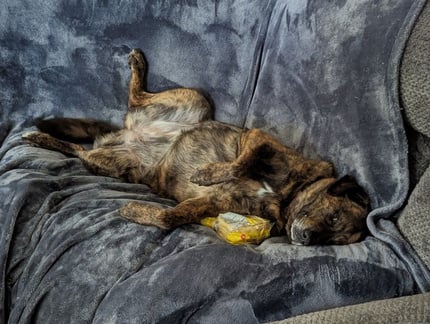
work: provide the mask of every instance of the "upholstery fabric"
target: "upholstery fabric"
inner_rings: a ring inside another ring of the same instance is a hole
[[[409,130],[410,152],[410,163],[411,177],[417,184],[408,200],[407,205],[401,213],[397,223],[401,233],[406,237],[428,268],[430,268],[430,242],[428,233],[430,221],[430,202],[429,198],[430,186],[430,139],[427,131],[430,127],[430,95],[429,80],[425,81],[430,77],[430,52],[430,31],[428,27],[430,22],[430,2],[427,1],[416,22],[406,46],[401,65],[400,84],[401,97],[404,105],[407,120],[416,130]]]
[[[409,122],[415,129],[430,138],[430,63],[429,59],[430,55],[430,5],[426,4],[422,12],[416,22],[413,32],[408,40],[401,66],[400,82],[402,97],[406,115]]]
[[[430,229],[430,169],[429,167],[422,177],[408,201],[408,203],[398,219],[398,225],[401,232],[412,245],[428,268],[430,268],[430,238],[428,234]]]

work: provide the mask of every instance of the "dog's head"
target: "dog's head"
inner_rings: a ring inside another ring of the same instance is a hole
[[[369,198],[363,188],[359,186],[353,177],[349,176],[345,176],[337,180],[333,178],[328,178],[317,181],[300,192],[296,196],[287,208],[285,215],[287,220],[286,231],[291,243],[299,245],[332,244],[345,244],[357,242],[364,237],[367,230],[366,225],[366,219],[369,209]]]

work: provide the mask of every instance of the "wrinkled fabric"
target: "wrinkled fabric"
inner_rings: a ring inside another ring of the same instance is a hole
[[[141,323],[254,323],[280,319],[316,310],[415,293],[430,288],[427,274],[390,221],[391,215],[402,206],[408,190],[407,147],[397,99],[397,74],[399,58],[410,27],[423,4],[422,0],[369,1],[342,0],[326,2],[285,0],[261,1],[118,1],[112,2],[6,0],[0,3],[0,86],[1,92],[0,209],[0,322],[19,323]],[[127,54],[134,46],[143,49],[148,62],[147,88],[154,92],[178,86],[197,87],[209,97],[216,110],[215,119],[241,126],[264,128],[285,143],[311,157],[319,156],[334,163],[340,175],[353,174],[371,195],[373,210],[367,221],[373,235],[362,242],[346,246],[302,247],[287,245],[285,238],[272,238],[257,246],[233,246],[221,241],[211,229],[197,225],[187,225],[171,231],[131,223],[119,216],[118,209],[132,199],[170,207],[176,202],[158,197],[147,186],[123,183],[116,179],[91,175],[78,159],[28,145],[20,137],[25,131],[34,130],[31,120],[37,117],[63,116],[98,118],[120,124],[126,108],[128,79]]]

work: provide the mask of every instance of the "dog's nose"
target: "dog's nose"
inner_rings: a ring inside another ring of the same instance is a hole
[[[305,245],[309,245],[311,242],[312,235],[312,231],[308,230],[305,230],[301,232],[300,238],[301,244]]]

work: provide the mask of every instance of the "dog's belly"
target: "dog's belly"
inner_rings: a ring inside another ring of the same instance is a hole
[[[125,129],[119,132],[120,136],[114,136],[114,140],[113,144],[123,148],[136,158],[145,169],[151,169],[164,157],[172,145],[183,132],[196,126],[176,122],[160,120],[146,123],[135,124],[133,128],[129,129]],[[109,146],[109,142],[106,138],[102,145]]]
[[[212,187],[203,187],[190,182],[190,178],[199,166],[209,163],[233,161],[237,157],[240,138],[242,131],[240,128],[213,121],[209,121],[200,124],[200,125],[182,133],[171,146],[157,168],[158,176],[158,191],[179,201],[204,195]]]

